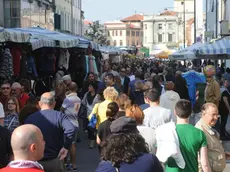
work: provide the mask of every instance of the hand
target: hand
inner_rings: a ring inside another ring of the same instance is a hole
[[[59,153],[58,157],[60,160],[64,160],[64,159],[67,155],[68,154],[68,150],[64,148],[62,148]]]
[[[229,160],[230,158],[230,152],[225,152],[226,159]]]

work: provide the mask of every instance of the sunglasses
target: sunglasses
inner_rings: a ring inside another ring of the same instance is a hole
[[[9,87],[3,87],[0,89],[5,90],[7,89],[8,90],[11,88]]]

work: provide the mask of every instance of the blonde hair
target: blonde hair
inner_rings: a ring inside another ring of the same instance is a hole
[[[113,101],[117,100],[118,96],[118,93],[114,87],[107,87],[104,91],[103,93],[105,100],[109,100]]]

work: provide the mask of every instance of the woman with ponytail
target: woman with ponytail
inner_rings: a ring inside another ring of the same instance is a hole
[[[113,120],[114,121],[116,118],[117,114],[119,110],[119,107],[117,103],[113,102],[112,102],[108,104],[106,113],[107,119],[108,120],[106,120],[99,125],[97,133],[97,144],[100,145],[100,143],[106,139],[111,133],[110,130],[110,126]]]

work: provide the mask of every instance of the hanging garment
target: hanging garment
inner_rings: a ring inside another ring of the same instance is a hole
[[[13,75],[13,61],[12,56],[9,49],[7,48],[3,51],[2,56],[0,59],[0,77],[4,79],[11,79],[11,78]]]
[[[92,72],[96,74],[98,74],[98,71],[96,63],[95,58],[94,56],[85,56],[86,60],[86,73]]]
[[[33,56],[28,56],[27,59],[27,66],[28,70],[27,68],[28,72],[29,73],[30,73],[34,75],[36,78],[38,75],[35,63],[34,58]]]
[[[70,55],[68,50],[67,49],[65,50],[61,50],[60,52],[60,56],[58,62],[58,67],[61,67],[59,68],[64,67],[67,71],[69,68],[69,63]]]
[[[15,76],[19,76],[20,74],[21,57],[22,55],[21,49],[13,47],[10,52],[11,52],[11,54],[13,58],[13,68],[14,74]]]

